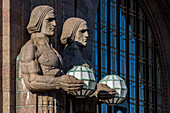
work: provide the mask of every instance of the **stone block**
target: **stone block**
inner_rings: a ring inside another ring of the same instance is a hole
[[[53,104],[53,97],[48,97],[48,104],[49,106],[53,106],[54,102]]]
[[[27,106],[36,105],[36,94],[33,94],[29,92],[17,92],[16,95],[16,106]]]
[[[11,79],[15,79],[15,73],[16,73],[15,69],[15,65],[14,65],[10,63],[9,65],[3,65],[3,77],[7,77]]]
[[[87,13],[90,11],[88,11],[89,7],[87,7],[91,5],[91,2],[90,4],[86,4],[86,1],[88,0],[77,0],[77,10],[78,10],[82,13],[83,13],[84,16],[87,17]],[[77,15],[79,15],[79,12],[77,12]]]
[[[3,53],[3,65],[9,65],[10,63],[10,51],[8,50],[4,50]]]
[[[2,2],[4,1],[0,0],[0,9],[3,9],[2,8]],[[0,11],[1,12],[3,10]]]
[[[64,16],[64,21],[69,18],[75,16],[74,12],[76,12],[74,11],[74,5],[70,5],[70,4],[63,4],[63,12],[65,13],[63,15]],[[65,15],[65,16],[64,15]]]
[[[0,65],[1,63],[0,68],[1,66],[2,67],[2,50],[0,50]],[[2,69],[1,67],[0,71],[1,73],[2,71]]]
[[[48,113],[48,107],[46,106],[39,106],[38,109],[38,113]]]
[[[20,42],[22,40],[22,37],[24,37],[24,34],[22,33],[22,26],[21,27],[22,23],[14,24],[12,22],[10,26],[10,39],[12,40],[10,42],[12,44],[14,43],[16,47],[17,46],[17,43],[19,45],[21,42]],[[15,43],[14,43],[15,42]]]
[[[0,10],[0,23],[1,21],[0,26],[0,36],[2,39],[2,10]],[[1,9],[2,9],[2,8],[1,7]]]
[[[17,78],[16,81],[16,92],[29,92],[29,91],[26,87],[24,81],[24,79],[22,78]]]
[[[3,32],[2,33],[3,37],[6,36],[8,36],[9,38],[10,34],[10,23],[5,21],[3,21],[3,29],[2,27]]]
[[[0,35],[0,45],[2,45],[2,35]],[[2,46],[0,46],[0,51],[1,51],[1,53],[0,54],[2,54]],[[1,31],[0,31],[0,34],[1,34]],[[0,29],[1,30],[1,29]],[[2,56],[2,55],[1,56]]]
[[[3,106],[3,112],[6,113],[10,113],[10,107],[8,106]]]
[[[9,78],[10,76],[10,66],[8,65],[3,65],[2,68],[2,77],[6,77]]]
[[[22,4],[23,9],[24,13],[26,10],[26,13],[30,15],[31,11],[31,10],[32,5],[31,4],[32,0],[25,0]]]
[[[4,99],[3,98],[3,94],[1,89],[0,96],[0,100]],[[0,102],[0,109],[3,109],[2,108],[3,104],[1,100]],[[0,111],[1,111],[1,110],[0,110]]]
[[[13,98],[10,98],[10,92],[3,92],[3,106],[6,107],[10,106],[11,104],[9,103],[13,100],[10,100]]]
[[[37,113],[36,110],[36,106],[20,106],[22,107],[17,107],[16,109],[17,113]]]
[[[3,7],[2,10],[3,8],[2,12],[3,20],[2,18],[3,22],[10,22],[10,0],[3,0],[2,3],[3,1],[2,6]]]
[[[10,78],[4,77],[2,78],[3,84],[2,88],[3,86],[3,91],[7,92],[14,91],[15,91],[15,80]]]
[[[22,72],[20,70],[20,74],[17,73],[16,76],[17,80],[18,79],[24,78],[22,77],[24,76]]]
[[[3,51],[11,50],[10,49],[10,36],[3,36],[2,39],[3,43],[2,47]]]
[[[43,100],[43,96],[38,96],[38,105],[41,106],[43,105],[43,101],[41,100]]]
[[[20,49],[21,48],[16,46],[16,47],[14,45],[14,49],[15,47],[16,49],[17,50],[13,49],[11,49],[10,56],[11,54],[10,62],[14,69],[16,65],[16,59],[19,54]],[[18,46],[20,46],[22,44],[18,44]],[[11,44],[11,46],[12,46],[12,45]],[[15,71],[16,71],[16,70],[15,69]]]
[[[10,0],[10,7],[12,10],[11,9],[12,13],[14,11],[22,11],[22,5],[24,1],[18,0]],[[17,14],[16,16],[18,16]]]
[[[33,6],[33,8],[40,5],[48,5],[53,7],[54,5],[54,1],[52,0],[32,0],[32,3],[31,3]]]
[[[22,25],[22,9],[17,10],[19,11],[11,10],[10,15],[10,23],[13,24],[20,26]],[[21,30],[20,32],[22,32]],[[12,31],[12,28],[11,29]]]
[[[65,4],[74,5],[75,0],[63,0],[61,1]],[[62,0],[57,0],[60,1]]]
[[[3,113],[15,113],[15,106],[13,105],[9,106],[3,106]]]

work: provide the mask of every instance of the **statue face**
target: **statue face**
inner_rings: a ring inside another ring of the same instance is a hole
[[[54,34],[56,24],[54,11],[52,10],[48,12],[43,21],[41,29],[41,33],[45,34],[43,35],[53,36]]]
[[[82,22],[79,27],[76,33],[75,40],[74,40],[77,44],[77,45],[85,47],[87,46],[88,33],[88,29],[87,24],[86,22]]]

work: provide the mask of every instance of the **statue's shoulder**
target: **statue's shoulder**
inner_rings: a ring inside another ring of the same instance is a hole
[[[28,62],[29,60],[29,62],[35,58],[35,53],[37,49],[37,47],[33,44],[31,40],[30,40],[24,45],[23,46],[20,51],[19,57],[22,62]]]

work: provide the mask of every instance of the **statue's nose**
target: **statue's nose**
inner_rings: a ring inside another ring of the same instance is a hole
[[[56,26],[56,21],[54,19],[52,22],[53,27],[54,26]]]
[[[85,32],[85,37],[87,37],[88,39],[89,34],[88,36],[88,31]]]

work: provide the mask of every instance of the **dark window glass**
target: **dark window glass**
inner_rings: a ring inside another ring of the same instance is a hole
[[[96,79],[99,81],[105,76],[109,74],[117,74],[125,80],[128,87],[128,95],[126,101],[118,106],[126,109],[126,113],[163,113],[162,98],[163,98],[162,93],[163,87],[162,85],[161,70],[159,62],[159,56],[158,47],[152,33],[146,18],[143,12],[138,4],[136,0],[100,0],[100,2],[95,22],[95,27],[93,41],[93,47],[92,62],[94,66],[96,73]],[[101,111],[101,113],[114,113],[114,106],[110,107],[105,104],[99,104],[97,107],[97,112]]]

